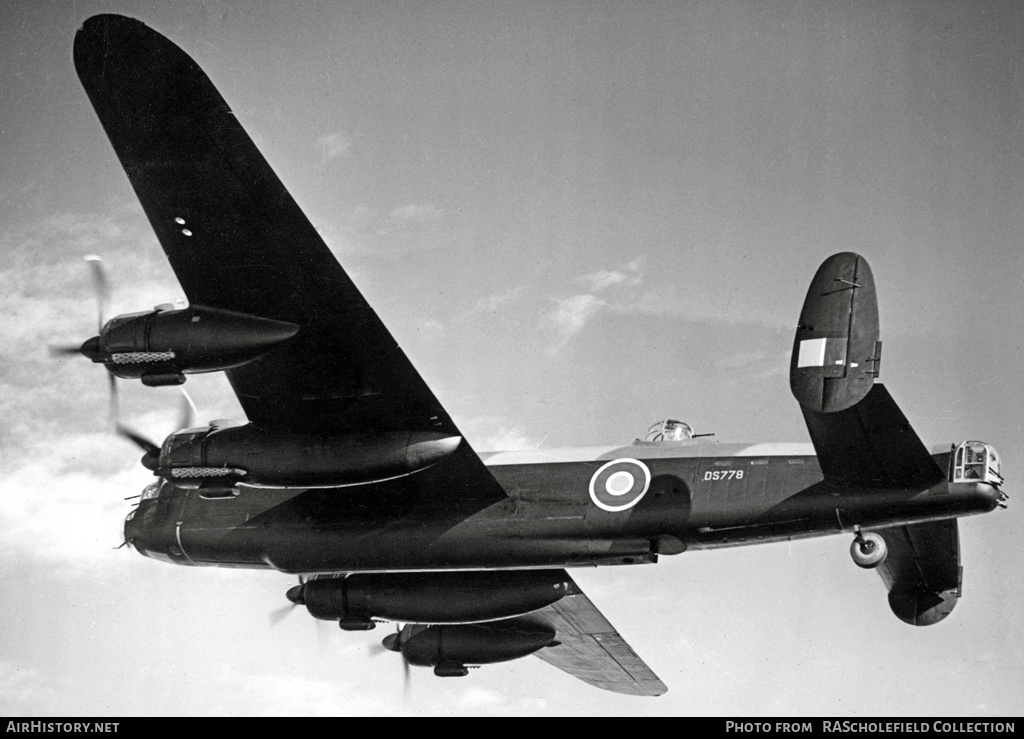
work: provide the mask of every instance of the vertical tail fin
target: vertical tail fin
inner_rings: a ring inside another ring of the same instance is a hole
[[[866,396],[878,374],[880,353],[878,306],[873,276],[866,260],[857,254],[841,253],[829,257],[818,270],[807,293],[797,329],[791,363],[790,381],[792,392],[804,409],[828,413],[848,409]]]
[[[826,481],[837,485],[868,487],[904,487],[927,486],[939,481],[943,475],[884,386],[873,382],[879,373],[880,351],[878,306],[873,275],[865,258],[853,253],[839,253],[826,259],[813,278],[802,309],[794,343],[790,377],[791,389],[801,408]]]

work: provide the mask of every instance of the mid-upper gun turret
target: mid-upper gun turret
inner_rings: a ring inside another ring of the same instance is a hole
[[[644,442],[683,441],[688,441],[694,437],[692,427],[688,424],[681,421],[671,419],[667,419],[655,423],[649,428],[644,438]]]

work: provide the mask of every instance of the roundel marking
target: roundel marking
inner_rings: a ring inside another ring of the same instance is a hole
[[[631,489],[635,482],[634,477],[628,472],[620,470],[608,477],[605,483],[605,489],[609,494],[619,496],[628,493]]]
[[[651,475],[647,466],[638,460],[625,458],[614,460],[603,465],[592,476],[589,486],[590,497],[599,508],[611,512],[624,511],[636,505],[644,496],[650,485]]]

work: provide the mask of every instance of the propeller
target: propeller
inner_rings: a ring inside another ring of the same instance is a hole
[[[402,659],[403,673],[403,700],[408,698],[411,685],[410,665],[401,650],[402,638],[402,628],[400,624],[396,623],[396,631],[384,637],[381,643],[381,648],[385,650],[399,653]]]
[[[161,446],[128,426],[119,422],[119,405],[116,380],[111,373],[110,377],[110,412],[111,422],[117,434],[137,445],[144,453],[141,461],[143,466],[151,471],[155,471],[158,465]],[[179,390],[182,395],[176,429],[190,428],[196,425],[196,417],[199,415],[194,402],[185,387],[179,386]]]
[[[84,258],[90,269],[94,289],[97,301],[97,332],[101,331],[105,323],[105,317],[110,311],[110,283],[108,279],[102,258],[96,255],[89,255]]]
[[[304,604],[303,589],[306,580],[303,575],[298,575],[299,584],[291,587],[286,594],[287,598],[291,603],[271,611],[268,617],[271,626],[276,626],[282,621],[298,606]]]
[[[273,610],[268,615],[269,622],[272,627],[276,626],[292,613],[297,606],[305,604],[303,588],[307,580],[306,576],[298,575],[299,584],[291,587],[286,593],[286,597],[291,603]],[[328,647],[329,631],[328,622],[320,619],[315,619],[316,623],[318,647],[321,652],[326,651]]]
[[[101,332],[105,322],[105,318],[110,312],[111,297],[110,284],[102,258],[95,255],[84,257],[90,271],[93,288],[96,297],[97,313],[97,335]],[[48,348],[51,355],[57,357],[78,354],[94,360],[99,354],[99,337],[95,336],[78,345],[66,344],[52,345]]]

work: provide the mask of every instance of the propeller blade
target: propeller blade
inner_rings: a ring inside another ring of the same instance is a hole
[[[101,257],[94,255],[89,255],[84,257],[90,268],[93,284],[97,299],[98,331],[101,331],[105,323],[105,317],[110,311],[110,287],[103,261]]]
[[[119,418],[119,397],[116,377],[108,371],[107,371],[109,395],[109,423],[115,430],[119,430],[120,425]]]
[[[294,603],[286,605],[272,611],[268,615],[269,622],[271,626],[276,626],[294,610],[298,604]]]
[[[187,390],[182,386],[178,386],[182,395],[182,401],[179,412],[178,429],[192,428],[197,425],[198,411],[194,402]]]
[[[117,434],[133,442],[141,449],[145,452],[141,462],[145,468],[154,471],[156,470],[159,464],[160,446],[146,437],[136,432],[132,429],[118,422],[115,427]]]
[[[73,345],[68,344],[64,345],[48,345],[48,351],[51,357],[57,357],[73,355],[79,355],[81,352],[81,345]]]
[[[116,430],[119,435],[133,442],[147,454],[158,454],[160,450],[160,446],[154,442],[122,424],[117,424]]]
[[[379,646],[372,649],[371,653],[376,654],[380,654],[383,650],[400,653],[403,669],[403,701],[408,698],[411,684],[410,665],[405,656],[401,651],[402,637],[402,628],[400,623],[395,622],[396,631],[384,637]]]
[[[388,651],[396,652],[400,652],[400,632],[396,631],[395,633],[385,636],[381,642],[381,646]]]
[[[290,603],[272,611],[267,615],[271,626],[276,626],[282,621],[298,606],[304,604],[302,596],[302,588],[304,581],[303,576],[299,576],[299,585],[293,586],[287,591],[286,596]],[[185,396],[191,404],[191,401],[186,392]],[[156,449],[157,454],[160,449]]]

